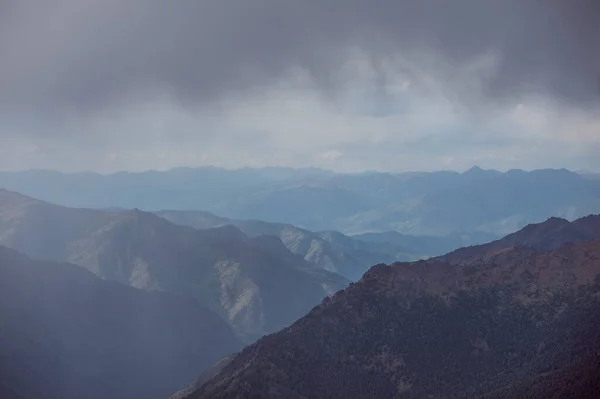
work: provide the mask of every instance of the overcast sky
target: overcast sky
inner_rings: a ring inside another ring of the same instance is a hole
[[[68,171],[100,171],[162,169],[178,166],[214,165],[228,167],[279,165],[284,166],[315,166],[341,171],[379,170],[394,171],[447,169],[462,170],[474,165],[496,169],[555,167],[600,170],[600,2],[596,0],[67,0],[0,0],[0,169],[50,168]]]

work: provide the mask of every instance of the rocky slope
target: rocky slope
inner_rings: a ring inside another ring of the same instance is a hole
[[[7,248],[0,247],[0,397],[13,399],[90,398],[163,398],[223,356],[238,350],[241,346],[228,325],[217,315],[193,301],[162,293],[149,293],[100,279],[82,268],[71,264],[36,261]]]
[[[442,259],[374,266],[357,283],[338,293],[288,328],[264,338],[243,350],[216,376],[191,393],[187,398],[297,398],[316,397],[339,398],[465,398],[476,397],[566,366],[600,348],[600,333],[597,328],[600,322],[600,240],[564,244],[551,252],[523,246],[508,247],[455,263],[448,263]]]
[[[174,224],[153,214],[140,211],[106,211],[68,208],[39,201],[0,189],[0,244],[16,249],[38,259],[66,261],[82,266],[102,278],[144,289],[170,292],[194,298],[219,314],[233,326],[236,333],[246,340],[252,340],[286,326],[308,311],[325,297],[346,286],[348,281],[340,275],[314,268],[301,257],[290,252],[277,238],[265,236],[249,237],[232,226],[206,230],[199,230]]]

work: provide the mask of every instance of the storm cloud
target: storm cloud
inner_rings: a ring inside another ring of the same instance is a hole
[[[591,144],[596,145],[600,96],[600,3],[594,0],[318,0],[213,0],[191,1],[125,0],[0,0],[0,114],[5,153],[35,154],[36,166],[76,168],[51,161],[62,151],[78,152],[84,168],[101,169],[123,158],[122,168],[145,168],[217,162],[227,156],[226,166],[259,165],[293,161],[293,165],[314,164],[334,167],[348,158],[343,170],[390,166],[357,159],[370,158],[351,149],[366,143],[376,148],[389,141],[403,144],[397,150],[423,144],[423,154],[434,153],[438,135],[451,142],[486,143],[492,159],[508,147],[539,139],[573,143],[571,159],[584,158]],[[440,159],[461,158],[460,168],[475,160],[455,153],[439,154]],[[6,159],[1,168],[26,167]],[[497,145],[501,131],[508,136],[508,144]],[[502,163],[489,166],[512,166],[506,157]],[[136,156],[148,159],[135,165]],[[401,168],[411,168],[408,160]]]

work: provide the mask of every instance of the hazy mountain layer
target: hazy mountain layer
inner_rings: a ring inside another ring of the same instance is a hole
[[[163,210],[155,213],[161,217],[178,224],[204,229],[233,225],[250,236],[269,235],[277,236],[290,251],[303,257],[308,262],[319,268],[338,273],[354,281],[358,280],[368,268],[377,263],[393,263],[399,261],[407,261],[436,256],[464,246],[486,242],[497,237],[490,234],[478,234],[476,238],[458,234],[441,237],[429,236],[411,236],[395,232],[370,233],[354,236],[348,236],[336,231],[328,231],[314,232],[288,224],[267,222],[255,220],[241,220],[224,218],[205,211],[185,211]]]
[[[228,325],[217,315],[192,300],[161,293],[149,293],[100,279],[82,268],[71,264],[36,261],[7,248],[0,247],[0,397],[8,399],[99,398],[164,398],[221,357],[238,350],[241,346]]]
[[[218,217],[208,212],[198,211],[159,211],[157,215],[175,223],[203,229],[232,225],[251,236],[270,235],[277,236],[290,251],[301,256],[308,262],[321,269],[338,273],[352,280],[358,280],[369,267],[378,263],[392,263],[398,261],[404,261],[443,254],[448,246],[450,250],[462,246],[460,238],[455,239],[443,237],[412,237],[399,235],[393,239],[376,241],[377,232],[370,236],[368,241],[347,236],[335,231],[314,232],[288,224],[266,222],[255,220],[240,220]],[[413,244],[414,249],[406,244]]]
[[[351,236],[353,238],[365,242],[372,243],[376,243],[383,246],[389,246],[410,249],[410,253],[419,254],[423,257],[427,257],[445,254],[458,248],[476,245],[490,242],[499,238],[497,235],[489,233],[461,234],[456,233],[443,236],[416,236],[403,234],[396,231],[385,231],[360,234]]]
[[[340,275],[315,268],[301,257],[290,252],[278,238],[269,236],[249,237],[236,228],[231,226],[208,230],[200,230],[174,224],[153,214],[140,211],[107,211],[68,208],[39,201],[0,189],[0,244],[19,250],[35,258],[70,262],[82,266],[103,278],[144,289],[170,292],[191,297],[217,312],[234,327],[235,332],[246,339],[251,340],[290,324],[317,304],[325,297],[346,286],[348,281]]]
[[[600,322],[600,239],[563,245],[551,251],[542,251],[526,246],[509,247],[453,264],[438,259],[372,267],[359,282],[338,293],[288,328],[264,338],[243,350],[217,375],[188,396],[192,398],[297,398],[316,397],[339,398],[437,398],[476,397],[566,366],[593,353],[600,346],[600,333],[597,328]],[[546,223],[551,227],[556,221],[551,220]]]
[[[509,171],[505,173],[474,168],[466,172],[336,174],[316,169],[295,169],[275,168],[229,170],[207,167],[203,168],[179,168],[164,172],[120,173],[105,176],[94,174],[64,174],[46,171],[0,172],[0,186],[39,198],[69,206],[99,208],[119,207],[128,209],[135,207],[146,210],[170,209],[175,210],[204,210],[235,219],[252,219],[291,224],[309,230],[336,230],[348,234],[389,231],[397,231],[404,234],[442,236],[461,234],[473,243],[481,243],[480,234],[500,236],[513,232],[528,224],[540,222],[552,216],[559,216],[570,220],[600,211],[600,180],[591,175],[582,175],[564,170]]]

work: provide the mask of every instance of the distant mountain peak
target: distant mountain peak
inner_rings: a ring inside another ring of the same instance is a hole
[[[476,165],[472,167],[463,173],[467,174],[474,173],[480,173],[485,171],[480,167]]]
[[[552,222],[559,222],[561,223],[568,222],[568,220],[564,218],[553,216],[547,219],[545,223]]]
[[[461,174],[468,176],[480,176],[497,175],[501,173],[493,169],[483,169],[479,166],[477,165],[472,167]]]

